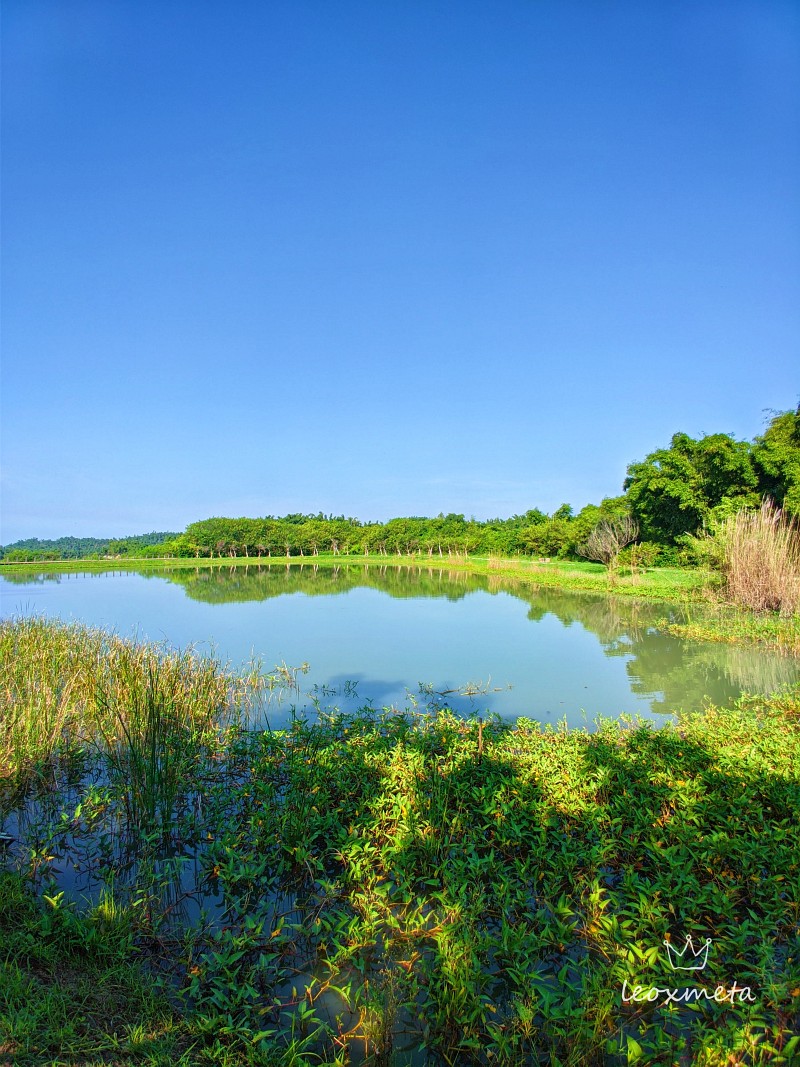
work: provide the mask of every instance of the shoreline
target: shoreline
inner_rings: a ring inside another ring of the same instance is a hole
[[[713,575],[705,570],[685,568],[647,568],[632,575],[624,571],[611,578],[601,564],[566,561],[544,561],[504,557],[341,555],[327,554],[312,556],[279,556],[211,558],[144,557],[95,560],[77,560],[0,564],[0,575],[14,580],[72,574],[126,572],[143,574],[176,571],[194,571],[307,568],[311,570],[342,568],[410,568],[419,571],[471,574],[505,582],[627,599],[702,609],[703,617],[680,623],[664,620],[664,631],[682,639],[753,645],[790,655],[800,655],[800,615],[784,617],[773,613],[758,614],[719,600],[712,585]]]

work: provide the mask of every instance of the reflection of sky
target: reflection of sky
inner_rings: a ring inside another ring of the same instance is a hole
[[[210,604],[190,599],[179,584],[133,574],[79,574],[40,584],[13,585],[0,581],[3,616],[22,611],[77,619],[121,633],[214,650],[221,658],[236,663],[259,657],[267,669],[282,661],[293,667],[308,661],[312,670],[300,676],[302,693],[324,683],[338,691],[321,703],[350,705],[342,691],[345,681],[357,681],[358,698],[375,706],[406,704],[406,688],[416,693],[421,682],[439,691],[472,684],[514,688],[469,698],[452,695],[446,699],[460,710],[529,716],[553,723],[566,716],[570,725],[578,725],[600,714],[638,713],[648,715],[655,698],[661,708],[660,668],[671,700],[675,700],[674,663],[682,644],[664,641],[664,650],[645,638],[647,681],[637,676],[636,643],[630,645],[631,654],[608,656],[597,636],[578,621],[566,626],[550,612],[537,621],[529,619],[530,604],[508,593],[471,592],[459,600],[421,597],[398,599],[364,586],[335,595],[311,597],[299,592],[263,600]],[[721,668],[709,672],[707,662],[698,664],[699,676],[685,678],[687,698],[696,703],[705,695],[730,698],[730,682],[720,688]],[[729,651],[723,645],[710,650],[709,655],[723,658]],[[277,711],[270,721],[279,722],[285,712]],[[666,659],[661,667],[655,660],[660,653]]]

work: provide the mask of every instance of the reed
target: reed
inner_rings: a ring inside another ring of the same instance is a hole
[[[757,612],[773,611],[785,616],[792,616],[800,605],[800,541],[796,522],[790,519],[769,500],[765,500],[758,511],[741,510],[724,523],[717,535],[722,555],[722,567],[727,594],[733,602]]]
[[[204,724],[197,721],[184,701],[180,683],[170,663],[151,659],[143,665],[129,663],[117,668],[122,677],[126,694],[122,701],[112,686],[100,685],[96,696],[100,710],[100,729],[106,745],[109,766],[124,794],[128,829],[138,831],[167,830],[171,824],[177,798],[186,785],[198,737]]]
[[[0,697],[4,710],[0,726],[0,778],[18,782],[38,766],[93,743],[102,742],[121,767],[121,748],[133,746],[129,760],[139,783],[151,780],[157,766],[166,767],[155,754],[170,736],[177,746],[213,725],[220,726],[244,709],[258,683],[258,678],[238,675],[214,659],[151,644],[132,641],[85,626],[37,617],[18,617],[0,622]]]
[[[39,761],[50,759],[68,734],[79,735],[79,725],[84,722],[91,673],[86,669],[86,658],[78,653],[82,638],[77,627],[64,625],[56,627],[42,619],[24,618],[0,623],[0,695],[4,710],[0,730],[0,778],[13,778]]]

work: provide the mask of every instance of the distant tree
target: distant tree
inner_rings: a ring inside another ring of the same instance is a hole
[[[629,500],[624,496],[604,498],[599,505],[588,504],[583,507],[578,514],[573,516],[569,524],[572,533],[571,544],[573,551],[578,552],[578,547],[586,542],[589,535],[598,523],[604,520],[613,520],[623,518],[629,515],[631,510]]]
[[[11,549],[5,551],[2,557],[3,562],[10,563],[44,562],[58,560],[60,557],[58,553],[53,551],[22,549]]]
[[[529,527],[522,531],[521,538],[524,548],[534,556],[545,557],[562,557],[570,553],[573,542],[572,522],[565,519],[551,519],[546,522]]]
[[[146,546],[161,544],[178,536],[178,533],[162,532],[151,533],[118,538],[64,537],[53,540],[41,540],[34,538],[18,541],[4,547],[0,546],[0,558],[8,558],[9,553],[15,551],[32,552],[31,559],[63,560],[101,557],[107,555],[136,555]]]
[[[156,553],[160,552],[169,557],[189,558],[190,557],[199,557],[201,551],[200,546],[185,535],[182,535],[166,542],[159,546],[155,546]]]

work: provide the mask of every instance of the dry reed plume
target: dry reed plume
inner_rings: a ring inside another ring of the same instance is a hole
[[[800,539],[796,522],[783,514],[771,500],[765,500],[758,511],[741,510],[724,523],[717,536],[722,550],[722,567],[728,596],[735,602],[754,611],[774,611],[786,616],[794,614],[800,605]]]

